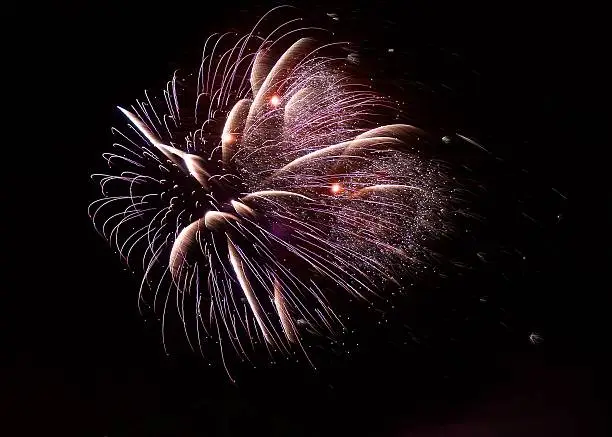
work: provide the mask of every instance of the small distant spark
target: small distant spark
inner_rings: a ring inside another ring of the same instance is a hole
[[[544,340],[542,336],[539,333],[535,332],[531,332],[529,336],[529,340],[531,343],[532,344],[536,345],[542,343]]]

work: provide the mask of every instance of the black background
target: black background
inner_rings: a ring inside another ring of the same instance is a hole
[[[408,352],[373,349],[355,362],[321,373],[264,369],[246,373],[239,388],[230,384],[223,372],[209,368],[195,358],[164,356],[156,326],[147,326],[136,310],[136,282],[92,229],[86,207],[98,194],[88,175],[102,167],[101,153],[111,144],[110,127],[118,120],[114,105],[130,103],[144,89],[156,88],[181,63],[197,55],[207,34],[230,27],[246,30],[270,5],[233,2],[173,2],[156,6],[142,2],[94,2],[86,1],[9,10],[8,59],[3,69],[12,77],[3,83],[6,94],[4,176],[9,203],[3,202],[5,252],[3,298],[3,363],[0,395],[3,435],[65,435],[120,436],[261,435],[282,436],[320,435],[465,436],[591,436],[607,435],[606,339],[604,302],[609,286],[599,278],[607,264],[606,232],[608,199],[595,180],[597,163],[604,156],[603,143],[590,140],[592,120],[588,116],[591,74],[592,39],[588,32],[589,12],[505,3],[492,7],[397,3],[336,2],[306,6],[311,13],[337,12],[344,36],[383,53],[391,46],[402,56],[398,62],[385,58],[383,75],[402,77],[403,73],[427,84],[428,103],[419,108],[421,120],[462,130],[490,143],[535,174],[543,185],[557,188],[569,196],[554,258],[541,267],[547,274],[521,284],[520,296],[530,296],[526,317],[545,333],[545,342],[535,348],[526,341],[493,341],[489,335],[451,351],[415,357]]]

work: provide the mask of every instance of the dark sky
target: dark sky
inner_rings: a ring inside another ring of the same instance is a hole
[[[365,62],[378,66],[378,75],[400,82],[408,78],[424,83],[414,106],[422,123],[465,131],[496,146],[498,151],[536,175],[531,183],[551,192],[554,186],[567,195],[561,227],[534,234],[533,249],[542,254],[512,291],[513,336],[475,332],[460,345],[403,350],[374,345],[353,362],[334,362],[315,375],[308,369],[245,369],[240,387],[232,386],[221,371],[209,368],[193,356],[164,356],[157,327],[143,321],[135,307],[138,285],[94,231],[87,216],[87,204],[98,195],[88,175],[103,168],[100,156],[111,144],[110,127],[118,120],[114,105],[130,103],[143,89],[158,86],[183,61],[197,57],[207,34],[230,27],[247,29],[270,5],[229,2],[191,4],[180,0],[153,7],[145,2],[100,2],[82,1],[8,10],[19,30],[6,40],[10,46],[4,68],[13,79],[3,84],[11,102],[3,167],[10,207],[5,207],[5,247],[3,339],[0,384],[0,417],[4,435],[155,436],[320,436],[324,435],[417,436],[608,436],[606,369],[609,341],[605,336],[607,282],[599,282],[609,253],[603,245],[609,195],[602,195],[593,179],[601,145],[590,141],[586,99],[591,45],[584,31],[578,37],[573,29],[583,20],[579,10],[541,9],[512,2],[491,7],[430,5],[426,8],[401,3],[327,2],[308,7],[309,11],[338,13],[340,36],[358,41],[366,50]],[[520,333],[532,325],[543,331],[546,341],[534,348]],[[476,294],[491,295],[490,282],[471,281]],[[398,61],[387,57],[386,48],[394,48]],[[558,212],[543,204],[544,214]]]

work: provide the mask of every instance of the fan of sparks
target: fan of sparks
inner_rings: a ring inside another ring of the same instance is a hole
[[[205,353],[212,343],[247,360],[255,345],[264,345],[269,351],[290,354],[303,349],[307,337],[319,336],[332,338],[344,329],[347,319],[335,304],[347,300],[374,303],[384,297],[385,289],[427,266],[435,256],[428,243],[450,232],[451,191],[443,166],[421,153],[427,138],[420,129],[404,124],[383,125],[380,121],[398,113],[393,102],[356,79],[354,55],[347,55],[342,44],[323,44],[310,37],[295,37],[305,29],[289,29],[290,21],[263,37],[254,30],[240,38],[234,34],[212,35],[206,42],[200,69],[183,77],[178,70],[159,95],[147,94],[129,108],[119,108],[128,121],[122,132],[112,129],[118,139],[113,152],[104,154],[112,174],[95,174],[104,196],[90,204],[90,215],[96,227],[132,269],[141,264],[143,278],[138,300],[161,315],[162,329],[171,310],[180,321],[190,346]]]

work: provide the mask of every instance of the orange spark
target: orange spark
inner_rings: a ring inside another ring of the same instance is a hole
[[[280,103],[280,97],[277,95],[273,95],[270,99],[270,104],[275,107],[277,107]]]
[[[337,183],[333,183],[330,188],[330,190],[332,193],[333,194],[338,194],[342,192],[343,190],[343,188],[341,184]]]

